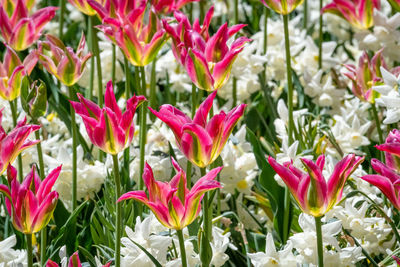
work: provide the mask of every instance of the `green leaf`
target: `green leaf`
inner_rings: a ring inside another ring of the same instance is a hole
[[[267,194],[269,200],[271,205],[272,210],[274,214],[274,226],[280,237],[283,241],[283,234],[284,230],[283,227],[284,209],[282,204],[285,200],[285,189],[277,184],[274,178],[275,172],[266,160],[266,156],[262,149],[260,144],[257,138],[251,130],[247,127],[247,138],[252,145],[257,164],[261,172],[259,178],[259,182]],[[290,214],[289,221],[289,226],[292,219],[292,214]]]
[[[150,259],[156,267],[162,267],[162,266],[157,259],[142,246],[136,242],[134,240],[130,239],[133,243],[143,251]]]

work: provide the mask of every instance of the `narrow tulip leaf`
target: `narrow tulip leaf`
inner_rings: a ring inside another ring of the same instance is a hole
[[[96,266],[96,262],[94,258],[90,252],[88,250],[81,246],[78,247],[81,254],[81,255],[85,256],[88,261],[89,261],[91,267],[92,266]]]
[[[267,194],[269,200],[274,214],[274,226],[280,237],[283,241],[283,235],[284,231],[283,227],[284,209],[282,204],[285,200],[285,189],[277,184],[274,178],[275,173],[271,166],[267,162],[265,153],[264,153],[258,140],[254,133],[247,127],[247,138],[252,145],[257,164],[261,171],[259,178],[259,182]],[[290,211],[289,222],[289,228],[292,220],[292,215]]]
[[[162,267],[162,266],[157,259],[142,246],[133,240],[131,238],[131,241],[145,253],[150,259],[156,267]]]

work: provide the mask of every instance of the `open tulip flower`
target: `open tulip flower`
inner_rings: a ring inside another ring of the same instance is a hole
[[[362,30],[370,28],[374,25],[373,16],[373,12],[374,8],[380,9],[380,0],[332,0],[334,1],[326,6],[320,11],[334,14],[346,20],[354,27]]]
[[[302,4],[304,0],[261,0],[262,3],[267,7],[282,15],[286,15],[290,13],[298,6]]]
[[[79,256],[78,252],[75,252],[69,259],[68,263],[68,267],[82,267],[82,265]],[[51,260],[48,260],[46,264],[46,267],[59,267],[59,265],[55,262]],[[102,267],[110,267],[111,265],[111,261],[109,262]]]
[[[122,151],[131,144],[134,133],[134,122],[133,120],[136,109],[142,102],[147,99],[143,96],[134,96],[127,101],[126,111],[123,114],[118,106],[114,94],[112,82],[108,82],[104,98],[105,104],[102,109],[90,100],[86,99],[80,94],[78,94],[79,102],[70,101],[77,114],[81,116],[84,123],[91,142],[105,152],[114,155]]]
[[[366,181],[379,188],[382,192],[392,203],[397,209],[400,209],[400,194],[399,190],[400,180],[400,131],[394,128],[389,134],[384,144],[378,145],[376,147],[377,149],[385,152],[385,164],[380,161],[376,159],[371,159],[371,167],[379,174],[367,175],[363,176],[362,179]]]
[[[157,13],[168,14],[175,11],[179,10],[185,5],[192,2],[197,2],[201,0],[152,0],[151,3]]]
[[[153,172],[150,166],[146,162],[143,175],[143,179],[148,191],[148,197],[145,191],[132,191],[124,194],[119,198],[118,202],[128,199],[134,199],[143,203],[153,212],[162,225],[170,229],[181,230],[195,220],[201,209],[201,200],[206,192],[221,187],[220,183],[214,180],[223,167],[214,168],[196,182],[196,184],[188,191],[187,184],[186,175],[183,169],[171,158],[174,167],[177,173],[169,183],[154,180]]]
[[[178,23],[174,25],[169,25],[167,20],[163,20],[164,27],[173,40],[173,51],[176,58],[185,68],[193,83],[199,88],[208,91],[213,91],[222,87],[228,81],[232,66],[238,54],[243,50],[244,45],[251,40],[245,37],[240,37],[232,42],[229,48],[227,44],[229,39],[246,25],[240,24],[229,27],[227,23],[223,24],[212,37],[209,36],[208,29],[213,13],[213,6],[207,13],[205,17],[203,26],[201,28],[197,19],[192,27],[187,17],[181,12],[175,12],[174,15]]]
[[[320,155],[315,163],[313,161],[303,157],[301,160],[308,173],[305,173],[293,166],[292,162],[287,162],[282,165],[276,162],[275,158],[269,157],[268,160],[269,164],[282,179],[288,187],[299,206],[303,212],[316,217],[321,217],[328,211],[338,202],[341,200],[343,188],[347,179],[364,159],[353,154],[349,154],[336,164],[330,177],[327,181],[322,173],[325,162],[325,155]]]
[[[358,65],[357,67],[351,64],[344,65],[349,71],[348,73],[344,73],[352,82],[352,90],[353,94],[363,101],[374,103],[379,94],[371,88],[378,82],[382,81],[382,75],[380,69],[381,66],[387,69],[387,67],[382,54],[382,48],[370,59],[367,53],[364,51],[359,59]]]
[[[171,105],[162,105],[158,112],[150,108],[151,112],[170,127],[175,136],[178,147],[189,161],[202,168],[206,167],[218,158],[233,129],[237,122],[243,114],[246,104],[241,104],[234,108],[227,114],[223,111],[212,117],[207,123],[207,117],[217,92],[212,92],[200,106],[192,120],[185,114]]]
[[[13,163],[17,156],[24,150],[38,143],[40,140],[31,141],[27,140],[28,136],[33,132],[39,129],[41,127],[37,125],[26,125],[26,118],[18,123],[16,127],[12,131],[7,134],[1,125],[2,115],[2,109],[0,109],[0,175],[7,169],[8,165]]]
[[[92,16],[97,14],[96,10],[94,10],[87,0],[68,0],[71,5],[72,5],[85,15]],[[101,5],[106,4],[104,3],[110,0],[103,1],[105,0],[99,0],[94,2],[98,2]]]
[[[9,187],[0,184],[0,191],[7,197],[5,198],[7,210],[12,219],[15,229],[25,234],[32,234],[37,232],[47,225],[52,216],[58,200],[58,193],[51,190],[61,171],[61,166],[54,169],[42,182],[36,171],[35,165],[33,165],[30,173],[25,177],[24,181],[20,184],[17,178],[17,170],[11,165],[9,165],[7,171],[7,175]]]
[[[22,62],[15,51],[10,47],[6,44],[6,50],[4,54],[3,62],[0,62],[0,97],[8,101],[11,101],[15,99],[20,95],[22,83],[24,77],[30,74],[36,64],[37,60],[35,53],[30,53]]]
[[[91,56],[91,53],[84,55],[85,41],[85,36],[82,34],[78,47],[75,54],[71,47],[66,47],[62,41],[53,35],[46,35],[47,41],[39,42],[39,46],[37,53],[39,62],[45,67],[47,71],[55,76],[62,83],[67,86],[72,86],[79,80],[83,73],[86,63]]]
[[[17,6],[18,0],[0,0],[0,4],[4,9],[9,17],[11,17],[15,10]],[[24,2],[28,11],[30,12],[34,6],[36,1],[34,0],[24,0]]]
[[[1,35],[5,42],[15,50],[20,51],[24,50],[31,46],[40,37],[43,28],[55,15],[57,7],[46,7],[38,10],[30,16],[29,14],[29,10],[27,5],[24,0],[17,0],[15,8],[10,17],[7,13],[3,6],[0,6],[0,27]]]
[[[145,19],[146,7],[147,1],[140,0],[138,1],[115,1],[111,1],[111,7],[106,5],[105,7],[94,1],[88,1],[97,12],[102,19],[102,24],[96,27],[101,31],[116,45],[122,50],[129,62],[135,66],[145,66],[154,60],[158,52],[166,41],[166,35],[156,14],[153,9],[148,11],[148,18]]]

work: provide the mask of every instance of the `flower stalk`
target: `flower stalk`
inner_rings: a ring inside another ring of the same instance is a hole
[[[27,263],[28,267],[33,267],[33,255],[32,238],[32,234],[30,233],[28,234],[26,234],[27,248]]]
[[[184,241],[183,234],[182,230],[177,230],[176,232],[179,240],[180,250],[181,257],[182,267],[187,267],[187,263],[185,247]]]
[[[12,100],[14,101],[9,101],[11,112],[12,114],[13,124],[15,128],[17,125],[17,104],[16,100]],[[22,158],[21,154],[19,154],[17,159],[18,165],[18,176],[20,183],[23,179],[23,171]]]
[[[294,125],[293,118],[293,91],[291,67],[290,43],[289,40],[288,19],[288,15],[283,15],[284,29],[285,43],[286,65],[287,82],[287,86],[288,94],[287,92],[288,114],[288,137],[289,145],[293,144],[293,129]],[[285,187],[284,215],[283,226],[283,238],[285,242],[288,238],[290,225],[289,219],[290,215],[291,205],[290,193],[287,187]]]
[[[77,206],[77,131],[75,114],[75,110],[71,104],[70,106],[71,125],[72,145],[72,210],[75,210]],[[69,89],[69,96],[71,101],[73,100],[74,96],[74,90],[72,86],[70,86]]]
[[[322,14],[320,14],[319,19],[319,41],[318,46],[319,50],[318,61],[318,68],[321,69],[322,69],[322,52],[323,34],[323,18]],[[323,7],[323,1],[321,0],[319,0],[319,9],[320,11]]]
[[[118,154],[114,154],[113,156],[112,154],[113,159],[114,175],[115,188],[116,202],[116,221],[115,226],[116,230],[115,251],[115,265],[116,267],[120,267],[120,249],[121,245],[122,227],[122,203],[117,201],[121,195],[121,188],[119,171],[118,158]]]
[[[140,110],[140,130],[139,134],[140,150],[140,170],[139,177],[143,176],[144,167],[145,163],[145,150],[147,129],[147,103],[145,102],[141,105]],[[143,66],[139,67],[140,71],[141,79],[142,82],[141,87],[141,93],[144,97],[146,94],[146,82],[145,71]],[[139,179],[139,190],[143,190],[144,184],[143,179]]]
[[[318,260],[318,265],[319,267],[323,267],[324,266],[323,257],[323,245],[322,234],[322,230],[321,217],[313,217],[315,218],[315,222],[317,239]]]
[[[62,41],[63,35],[64,19],[65,10],[66,4],[65,0],[60,0],[59,3],[60,14],[59,21],[59,37]]]

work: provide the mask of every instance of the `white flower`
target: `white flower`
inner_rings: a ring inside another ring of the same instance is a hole
[[[265,252],[249,253],[248,255],[251,260],[252,264],[256,267],[260,267],[279,266],[285,267],[298,266],[298,264],[301,264],[299,256],[295,256],[292,251],[293,249],[293,243],[289,240],[283,249],[277,252],[275,246],[272,234],[268,232],[266,240]]]
[[[121,239],[122,246],[121,249],[121,266],[149,266],[153,266],[153,264],[149,257],[137,246],[132,241],[136,242],[143,247],[158,260],[161,264],[165,265],[168,247],[171,245],[172,237],[164,235],[159,235],[160,232],[168,230],[160,224],[153,214],[151,214],[142,221],[139,216],[137,217],[134,232],[131,228],[127,227],[125,229],[127,236]]]
[[[387,111],[385,120],[382,122],[385,124],[389,124],[394,123],[399,121],[400,117],[400,95],[398,90],[400,83],[400,73],[397,77],[385,69],[382,67],[380,68],[384,82],[384,85],[375,86],[372,88],[381,94],[380,98],[376,99],[376,102],[380,105],[386,107]],[[399,15],[400,17],[400,12]]]
[[[0,242],[0,267],[6,267],[23,266],[27,266],[27,255],[25,250],[16,250],[12,248],[17,244],[16,237],[17,236],[13,235],[1,241]]]
[[[340,233],[342,225],[340,220],[336,220],[322,225],[322,235],[324,251],[324,262],[326,266],[331,266],[333,267],[338,265],[343,266],[344,262],[353,264],[361,259],[362,259],[361,253],[361,249],[359,248],[352,247],[348,245],[346,250],[342,251],[336,238],[336,236]],[[303,231],[302,233],[297,233],[289,238],[293,243],[293,245],[297,252],[303,257],[304,263],[313,264],[315,265],[317,261],[317,241],[315,227],[315,222],[313,217],[302,213],[299,217],[299,224]]]

